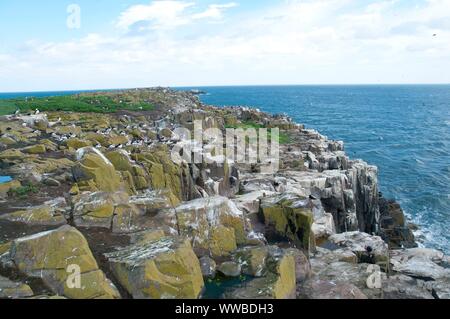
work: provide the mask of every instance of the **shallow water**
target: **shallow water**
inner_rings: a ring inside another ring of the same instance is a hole
[[[257,107],[264,111],[274,113],[286,113],[309,128],[313,128],[332,139],[345,141],[347,154],[353,158],[361,158],[379,167],[380,184],[381,190],[386,196],[398,200],[411,220],[420,225],[426,246],[438,248],[450,253],[450,163],[450,85],[412,85],[408,86],[392,85],[377,86],[282,86],[250,87],[214,87],[200,88],[208,93],[200,96],[203,102],[216,105],[245,105]]]
[[[9,176],[0,176],[0,184],[8,182],[12,180],[13,179]]]

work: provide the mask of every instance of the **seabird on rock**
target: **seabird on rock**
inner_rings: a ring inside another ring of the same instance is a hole
[[[35,114],[36,115],[38,115],[40,112],[36,107]]]

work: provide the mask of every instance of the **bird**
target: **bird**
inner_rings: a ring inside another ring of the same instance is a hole
[[[38,115],[40,112],[37,108],[35,111],[35,115]]]
[[[17,115],[21,112],[20,111],[18,108],[15,112],[15,115]]]

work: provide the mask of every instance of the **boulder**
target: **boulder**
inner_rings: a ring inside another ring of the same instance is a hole
[[[205,256],[199,259],[200,263],[202,274],[205,278],[214,278],[216,275],[217,266],[215,261],[211,258],[207,256]]]
[[[32,290],[28,285],[18,282],[14,282],[10,280],[7,278],[0,276],[0,299],[15,299],[24,298],[32,296],[34,294]]]
[[[106,156],[111,162],[114,166],[116,170],[122,172],[126,172],[131,175],[132,179],[129,186],[132,189],[141,190],[149,188],[150,184],[149,177],[144,168],[139,165],[131,159],[130,155],[124,150],[118,150],[107,153]]]
[[[114,192],[124,188],[120,176],[112,164],[101,152],[94,148],[90,147],[86,147],[78,150],[76,154],[77,164],[72,168],[74,180],[78,183],[80,190]]]
[[[227,277],[239,277],[241,274],[241,266],[239,263],[231,261],[221,263],[217,268],[217,271],[223,275]]]
[[[347,248],[357,255],[359,262],[364,263],[378,263],[381,265],[386,266],[389,260],[389,252],[387,244],[379,237],[360,232],[348,232],[346,233],[336,234],[329,237],[329,242],[342,248]]]
[[[445,260],[445,257],[443,253],[437,250],[421,248],[411,248],[413,249],[397,250],[391,251],[391,257],[390,261],[392,266],[392,270],[402,274],[421,279],[428,280],[438,280],[446,278],[444,277],[450,278],[450,270],[445,268],[443,264]]]
[[[191,299],[198,298],[203,288],[204,284],[199,261],[193,251],[189,241],[171,237],[164,237],[156,241],[141,242],[131,246],[122,248],[115,252],[109,253],[105,255],[110,265],[112,272],[120,284],[136,299]]]
[[[427,290],[425,282],[403,275],[396,275],[388,278],[384,281],[383,286],[383,298],[388,299],[434,299],[433,296],[429,290]]]
[[[89,248],[87,241],[79,231],[72,227],[66,225],[54,230],[40,233],[12,241],[9,251],[1,257],[2,264],[12,267],[25,276],[40,279],[52,291],[56,294],[75,299],[110,298],[119,298],[120,296],[116,288],[105,276],[98,266],[96,261]],[[80,287],[70,280],[75,273],[80,275]]]
[[[225,297],[231,299],[288,299],[295,298],[296,292],[296,284],[295,259],[293,255],[277,247],[271,246],[269,249],[268,257],[265,264],[266,274],[262,277],[251,280],[238,287],[226,292]]]
[[[350,283],[329,281],[313,279],[308,281],[299,287],[298,295],[300,299],[314,299],[319,300],[342,299],[348,300],[353,299],[368,299],[366,295],[357,287]]]
[[[30,146],[23,149],[22,148],[22,152],[29,154],[43,154],[47,152],[46,146],[41,144],[35,144],[37,145]]]
[[[60,198],[48,202],[43,205],[35,207],[31,207],[25,210],[6,214],[0,216],[0,219],[8,220],[14,222],[18,222],[23,223],[29,225],[35,225],[60,226],[66,224],[66,220],[64,214],[66,210],[66,202],[64,198]]]
[[[175,208],[177,220],[177,225],[180,235],[188,236],[192,241],[194,249],[200,252],[203,251],[209,252],[215,256],[225,256],[235,250],[237,244],[242,244],[246,242],[245,220],[243,214],[232,201],[224,197],[209,197],[191,201],[183,204]]]
[[[261,201],[261,215],[268,230],[265,232],[274,232],[276,235],[281,236],[291,241],[299,247],[308,251],[315,248],[315,244],[314,235],[311,229],[313,222],[313,216],[309,200],[293,194],[282,194],[264,198]]]
[[[237,262],[241,265],[243,273],[254,277],[261,277],[265,275],[267,270],[266,267],[266,259],[268,258],[269,250],[267,246],[263,246],[261,247],[245,247],[240,249],[236,252],[234,257]]]
[[[0,183],[0,198],[5,198],[8,196],[8,192],[14,189],[20,188],[22,186],[20,182],[21,181],[13,180],[8,182],[2,183]]]
[[[111,229],[113,219],[116,207],[120,205],[128,202],[128,194],[121,192],[114,193],[98,192],[92,193],[84,193],[73,199],[74,203],[73,210],[73,221],[76,226],[81,227],[97,227]],[[122,222],[121,218],[126,218],[122,216],[126,213],[122,210],[120,210],[121,215],[118,219]]]

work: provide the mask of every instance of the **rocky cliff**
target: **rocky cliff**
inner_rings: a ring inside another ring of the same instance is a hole
[[[417,248],[411,229],[398,203],[383,198],[378,189],[377,168],[362,161],[350,159],[345,153],[343,142],[333,141],[294,122],[288,116],[267,114],[247,107],[218,108],[202,104],[194,93],[157,88],[103,93],[120,104],[125,97],[156,106],[150,110],[118,110],[112,113],[22,112],[0,118],[0,167],[2,176],[11,176],[14,180],[0,185],[0,298],[206,298],[213,296],[227,298],[449,298],[450,284],[449,258],[438,251]],[[261,134],[280,129],[280,136],[272,135],[271,145],[279,144],[279,158],[257,156],[255,161],[239,161],[218,153],[216,136],[207,132],[225,133],[230,130],[264,129],[253,135],[245,135],[233,150],[234,156],[252,151],[252,139],[260,141]],[[201,140],[193,143],[187,136],[199,134],[197,124],[201,124]],[[174,161],[173,154],[181,145],[191,145],[176,152],[184,160]],[[187,152],[201,159],[186,161]],[[276,162],[278,170],[266,170]],[[222,290],[222,282],[234,282]]]

